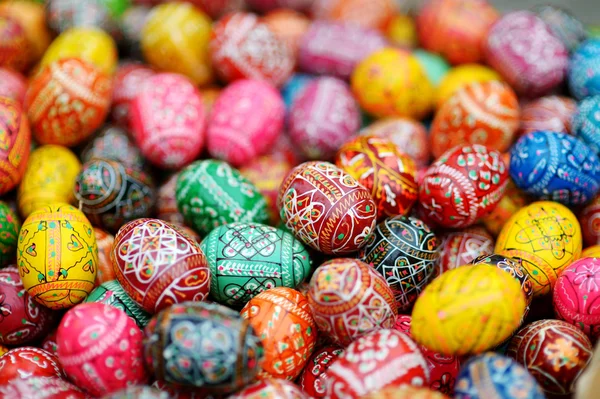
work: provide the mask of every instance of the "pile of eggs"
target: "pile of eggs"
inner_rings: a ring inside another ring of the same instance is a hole
[[[394,0],[9,0],[0,2],[0,399],[64,398],[399,399],[596,397],[600,363],[593,349],[600,336],[600,160],[600,41],[569,11],[548,5],[502,14],[487,0],[425,0],[420,7],[400,10]]]

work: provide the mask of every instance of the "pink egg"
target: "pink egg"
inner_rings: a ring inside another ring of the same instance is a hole
[[[355,135],[360,127],[361,119],[359,108],[352,95],[347,83],[337,78],[323,77],[314,80],[307,84],[300,94],[295,99],[292,105],[289,116],[289,134],[292,142],[307,159],[330,160],[342,144]]]
[[[15,100],[22,105],[24,101],[27,88],[27,82],[24,76],[18,72],[5,68],[0,68],[0,96],[10,98]]]
[[[237,167],[246,164],[271,149],[282,132],[285,114],[285,105],[279,92],[267,82],[257,80],[243,79],[231,84],[221,92],[213,106],[207,132],[208,150],[211,157],[224,160]]]
[[[113,95],[111,116],[115,123],[124,127],[129,127],[129,120],[130,116],[129,111],[131,103],[139,92],[145,80],[155,74],[153,70],[140,63],[131,62],[119,65],[113,80]]]
[[[101,303],[83,303],[69,310],[63,318],[57,332],[58,357],[66,373],[75,384],[95,396],[102,396],[122,389],[129,385],[142,384],[146,382],[147,378],[142,355],[143,346],[142,342],[143,334],[133,319],[120,309]]]
[[[179,169],[195,160],[200,154],[203,148],[206,122],[205,110],[200,93],[192,83],[184,76],[172,73],[159,73],[145,80],[142,88],[131,104],[130,115],[132,134],[143,155],[156,166],[167,169]]]

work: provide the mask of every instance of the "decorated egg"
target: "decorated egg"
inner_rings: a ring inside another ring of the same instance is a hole
[[[159,380],[186,386],[200,387],[212,392],[225,394],[238,390],[252,381],[261,369],[263,361],[263,351],[261,341],[248,321],[240,317],[237,312],[220,305],[201,302],[188,302],[181,304],[176,304],[158,313],[153,318],[145,329],[144,350],[147,368]]]
[[[289,381],[281,379],[265,379],[250,385],[233,395],[228,397],[228,399],[309,399],[309,396],[300,390],[297,385]]]
[[[42,349],[29,346],[23,346],[9,351],[0,357],[0,385],[9,383],[13,380],[20,379],[28,379],[36,377],[53,377],[64,378],[64,373],[63,368],[54,355]],[[9,399],[9,396],[4,397]]]
[[[157,218],[171,223],[182,224],[184,223],[183,215],[177,210],[176,191],[176,186],[179,173],[174,173],[168,177],[166,181],[160,186],[157,192],[156,208],[157,212]]]
[[[228,223],[237,222],[253,222],[262,223],[268,221],[268,214],[266,201],[255,186],[250,183],[241,173],[225,162],[216,160],[205,160],[194,162],[183,170],[179,175],[176,186],[176,192],[177,206],[187,223],[203,236],[207,235],[215,228]]]
[[[525,134],[544,130],[562,133],[572,133],[571,121],[577,109],[577,103],[572,98],[554,95],[542,97],[522,106],[520,127],[518,133],[519,136]]]
[[[316,349],[308,360],[305,367],[300,376],[299,385],[302,390],[309,396],[316,399],[324,398],[326,393],[326,382],[328,378],[328,368],[344,353],[344,349],[336,345],[330,345]]]
[[[383,330],[373,331],[359,338],[348,346],[335,363],[328,369],[327,390],[327,397],[332,399],[351,398],[360,398],[370,393],[375,392],[387,386],[407,384],[418,387],[428,385],[430,377],[426,361],[415,343],[405,334],[396,330],[384,329]],[[378,353],[374,358],[373,353]],[[367,363],[371,367],[365,367]]]
[[[440,236],[439,255],[438,266],[435,272],[434,277],[447,271],[470,263],[475,259],[492,253],[494,249],[494,238],[488,233],[486,229],[479,226],[473,226],[462,230],[445,232]]]
[[[124,224],[132,220],[149,216],[155,201],[155,189],[151,176],[140,170],[127,167],[118,162],[104,159],[93,159],[84,165],[83,169],[76,178],[74,190],[75,197],[81,203],[81,208],[88,218],[96,225],[104,228],[111,232],[115,232]]]
[[[81,158],[84,163],[96,159],[106,159],[119,162],[125,166],[137,169],[142,169],[145,165],[145,161],[141,154],[139,149],[130,138],[127,131],[121,127],[107,125],[100,130],[81,152]]]
[[[8,204],[3,201],[0,201],[0,268],[6,266],[11,263],[16,259],[16,251],[19,231],[20,229],[20,222],[15,212],[10,208]]]
[[[29,295],[44,306],[53,309],[69,308],[83,301],[94,287],[97,271],[97,246],[92,226],[83,213],[71,205],[56,203],[40,208],[30,214],[24,222],[20,231],[17,252],[17,263],[23,284]]]
[[[588,34],[582,22],[578,19],[569,11],[565,8],[547,4],[534,7],[534,10],[539,18],[543,20],[548,26],[553,35],[559,39],[569,51],[576,50],[583,41],[587,38]]]
[[[422,387],[416,387],[405,384],[398,386],[388,386],[388,387],[363,397],[365,399],[448,399],[448,396],[438,392]]]
[[[25,172],[29,157],[31,138],[31,134],[28,120],[26,115],[21,107],[20,103],[12,99],[4,97],[0,97],[0,112],[3,116],[0,126],[0,158],[2,161],[0,168],[0,195],[7,193],[19,184]]]
[[[600,63],[599,59],[600,51],[600,38],[592,38],[582,43],[573,54],[570,61],[568,73],[568,82],[570,91],[575,98],[579,100],[593,96],[600,95]]]
[[[45,5],[39,2],[23,1],[10,1],[0,3],[0,15],[7,16],[19,24],[23,30],[28,43],[28,49],[26,53],[29,57],[28,63],[32,64],[38,61],[45,51],[50,43],[51,39],[51,35],[46,20],[47,14]]]
[[[504,194],[508,178],[508,171],[500,153],[478,144],[455,147],[447,151],[428,168],[419,187],[419,202],[425,221],[445,227],[458,228],[471,226],[484,216],[490,213],[498,203]]]
[[[433,155],[437,158],[447,151],[458,145],[473,144],[480,144],[494,150],[505,152],[511,145],[519,124],[519,103],[516,95],[510,87],[505,83],[497,81],[471,83],[456,91],[436,112],[431,131],[430,137]]]
[[[426,49],[441,54],[452,64],[474,63],[483,60],[483,46],[489,30],[499,17],[498,11],[485,0],[434,0],[426,3],[420,11],[416,20],[416,25],[420,44]]]
[[[58,346],[56,342],[56,336],[57,330],[56,328],[50,332],[44,339],[41,344],[41,348],[54,355],[57,356],[57,350]]]
[[[28,83],[25,77],[18,72],[7,68],[0,68],[0,96],[14,100],[20,104],[23,104]]]
[[[18,20],[6,15],[0,15],[0,66],[20,71],[24,71],[27,67],[30,58],[29,54],[29,43],[25,31]]]
[[[220,94],[213,106],[207,130],[207,143],[208,151],[211,157],[223,160],[234,166],[241,166],[247,164],[258,156],[265,154],[271,149],[284,128],[285,105],[279,92],[267,82],[249,79],[241,79],[227,86]]]
[[[468,267],[460,267],[446,272],[429,284],[416,301],[412,313],[411,334],[415,341],[431,350],[447,355],[479,354],[503,342],[518,328],[523,316],[526,305],[525,296],[519,283],[509,274],[499,268],[482,264]]]
[[[438,86],[436,92],[436,106],[439,108],[457,91],[461,88],[471,83],[479,82],[498,81],[502,80],[501,76],[493,69],[479,64],[464,64],[452,68],[444,77]]]
[[[172,305],[186,301],[203,301],[209,294],[210,272],[207,266],[207,261],[198,244],[176,226],[158,219],[138,219],[123,225],[115,237],[111,258],[117,279],[129,296],[145,310],[150,313],[155,313]]]
[[[311,10],[316,19],[322,19],[347,22],[348,23],[357,25],[365,28],[380,29],[384,28],[389,21],[392,14],[395,8],[395,3],[390,0],[315,0]]]
[[[309,255],[301,242],[288,232],[269,226],[258,223],[230,223],[216,228],[202,241],[201,248],[206,257],[211,278],[210,285],[211,297],[223,304],[238,307],[244,306],[249,300],[262,292],[275,287],[295,288],[307,278],[310,272],[311,262]]]
[[[316,269],[310,281],[310,287],[307,296],[320,333],[339,345],[346,346],[358,338],[376,330],[393,328],[397,314],[397,308],[393,292],[383,277],[376,271],[365,263],[357,259],[343,258],[337,258],[324,263]],[[378,311],[371,311],[374,307]]]
[[[444,58],[437,54],[420,49],[416,49],[413,53],[417,58],[426,72],[427,76],[433,85],[437,87],[450,69],[450,65],[448,63]]]
[[[109,33],[115,38],[119,38],[120,34],[118,20],[126,9],[130,4],[130,0],[120,0],[107,2],[95,0],[87,2],[75,2],[71,0],[47,0],[48,14],[48,22],[54,31],[61,32],[76,26],[88,26],[100,28]]]
[[[590,341],[584,333],[576,327],[564,321],[547,319],[534,322],[519,330],[511,340],[507,351],[508,355],[524,366],[527,370],[537,381],[546,393],[556,395],[564,395],[572,393],[578,378],[591,360],[593,347]]]
[[[600,195],[597,195],[594,199],[583,208],[579,214],[578,219],[581,228],[584,246],[590,246],[600,244]]]
[[[101,126],[107,115],[110,107],[112,84],[108,75],[97,67],[87,61],[77,58],[63,58],[48,64],[31,79],[25,101],[35,140],[42,144],[55,144],[67,146],[75,146],[87,139],[95,130]]]
[[[262,17],[262,21],[266,24],[276,37],[285,43],[290,48],[295,59],[297,58],[301,39],[313,22],[304,14],[288,8],[272,10]]]
[[[114,122],[118,125],[124,127],[129,127],[130,119],[130,109],[131,103],[143,87],[144,81],[155,74],[155,71],[143,64],[134,62],[127,62],[118,66],[113,81],[113,87],[111,111],[111,115]]]
[[[0,385],[0,395],[13,399],[28,399],[34,397],[42,397],[45,399],[86,399],[90,397],[74,385],[62,378],[54,377],[35,377],[24,379],[14,379],[9,383],[4,385]]]
[[[529,197],[525,195],[522,190],[518,189],[510,178],[507,179],[507,184],[504,196],[492,211],[481,219],[481,221],[488,231],[495,237],[497,237],[505,223],[515,213],[530,202]]]
[[[574,135],[586,143],[596,154],[600,154],[600,96],[586,98],[579,103],[577,110],[572,119],[572,124],[571,124]]]
[[[340,255],[354,252],[366,244],[366,239],[375,227],[376,219],[376,207],[369,191],[362,186],[351,176],[332,164],[325,162],[316,161],[302,163],[290,172],[281,187],[278,199],[281,219],[288,229],[305,244],[323,253]]]
[[[352,73],[351,80],[352,90],[362,108],[377,117],[411,117],[417,119],[424,117],[430,110],[433,104],[434,89],[424,70],[416,57],[405,51],[393,48],[386,48],[373,53],[359,63]],[[397,73],[400,69],[404,73]]]
[[[434,267],[439,255],[439,241],[434,233],[427,225],[417,218],[401,216],[390,218],[378,224],[373,232],[367,239],[367,244],[359,253],[359,258],[377,271],[386,281],[393,293],[399,311],[405,311],[409,309],[423,289],[430,281],[434,273]]]
[[[584,249],[581,254],[580,258],[593,257],[600,257],[600,245],[594,245]]]
[[[97,287],[90,293],[85,302],[97,303],[101,303],[115,307],[125,312],[129,317],[133,319],[140,328],[144,328],[151,319],[151,315],[141,308],[125,291],[119,282],[115,280],[111,280],[103,283]]]

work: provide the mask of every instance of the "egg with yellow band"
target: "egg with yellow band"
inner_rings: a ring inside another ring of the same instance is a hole
[[[25,289],[36,301],[46,307],[53,309],[69,308],[83,301],[94,287],[97,271],[97,246],[94,232],[90,223],[83,213],[71,205],[57,203],[37,209],[25,220],[20,231],[17,249],[17,265]]]
[[[550,201],[538,201],[518,210],[504,225],[496,241],[495,253],[514,258],[521,261],[533,284],[534,296],[538,296],[550,293],[559,275],[566,268],[574,261],[580,258],[582,250],[582,235],[579,223],[574,214],[566,207],[558,203]]]
[[[471,83],[477,82],[498,81],[502,81],[501,76],[494,70],[485,66],[477,64],[465,64],[452,68],[444,77],[437,88],[436,99],[436,105],[438,108],[448,99],[461,88]]]
[[[447,355],[458,355],[479,354],[495,347],[511,336],[519,326],[525,310],[526,304],[525,296],[518,281],[509,273],[494,266],[481,264],[463,266],[447,271],[428,285],[415,303],[412,314],[411,335],[416,342],[435,352]]]

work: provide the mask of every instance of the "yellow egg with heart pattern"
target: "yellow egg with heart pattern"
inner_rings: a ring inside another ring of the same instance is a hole
[[[97,271],[97,244],[92,225],[81,211],[70,205],[63,203],[55,203],[40,208],[30,214],[23,224],[19,236],[17,251],[17,264],[24,287],[31,296],[42,305],[52,309],[69,308],[83,301],[94,287]]]

